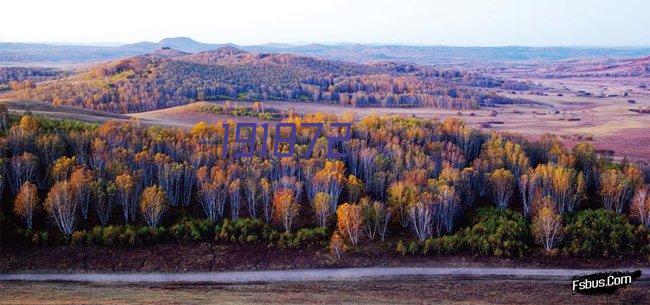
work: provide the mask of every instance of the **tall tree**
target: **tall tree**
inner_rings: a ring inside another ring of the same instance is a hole
[[[116,196],[117,202],[122,208],[122,212],[124,219],[125,223],[129,223],[129,221],[135,221],[135,218],[137,210],[137,202],[135,196],[135,180],[129,173],[125,173],[116,177],[114,183],[116,190]]]
[[[30,182],[25,182],[21,187],[16,198],[14,202],[14,213],[22,218],[25,222],[27,229],[32,229],[32,222],[33,214],[37,206],[38,202],[38,194],[36,186]]]
[[[149,227],[155,228],[159,225],[162,217],[167,208],[168,202],[168,198],[163,188],[159,186],[156,185],[145,188],[142,195],[140,205],[140,210],[143,216]]]
[[[507,208],[514,189],[514,183],[515,179],[513,174],[509,170],[503,169],[497,169],[489,174],[488,177],[489,187],[491,188],[495,205],[503,210]]]
[[[300,210],[300,205],[296,202],[292,191],[287,189],[282,189],[275,192],[273,199],[273,205],[274,219],[283,226],[287,234],[291,231],[294,221],[298,214]]]
[[[45,208],[52,218],[61,232],[67,235],[72,235],[75,225],[78,205],[73,196],[73,189],[69,182],[65,181],[61,182],[58,182],[53,185],[48,194],[45,201]]]
[[[363,214],[362,207],[358,205],[348,204],[350,203],[344,203],[338,207],[337,212],[337,227],[339,232],[346,235],[350,241],[351,245],[357,245],[361,234],[363,230]]]

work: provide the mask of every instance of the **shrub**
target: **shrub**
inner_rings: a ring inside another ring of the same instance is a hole
[[[286,233],[280,234],[280,238],[278,239],[277,244],[279,247],[294,248],[309,248],[314,249],[319,248],[323,248],[327,247],[328,242],[330,238],[326,228],[319,227],[317,228],[303,228],[299,230],[295,233]]]
[[[396,247],[396,252],[400,253],[403,256],[405,256],[407,252],[406,248],[402,240],[399,240]]]
[[[213,221],[210,219],[201,219],[183,218],[182,220],[172,226],[169,231],[171,236],[178,241],[205,241],[212,240],[214,235],[215,227]]]
[[[25,229],[18,226],[13,233],[12,238],[19,241],[29,243],[36,245],[46,245],[50,242],[49,233],[46,231],[39,231],[31,229]]]
[[[264,240],[269,242],[273,237],[278,235],[271,226],[258,219],[248,218],[242,218],[232,221],[225,218],[221,226],[217,226],[216,231],[215,240],[222,241],[240,243],[256,243]]]
[[[162,228],[151,228],[144,226],[137,227],[128,225],[122,226],[106,226],[108,227],[95,226],[91,231],[77,231],[73,233],[72,240],[72,244],[82,244],[96,246],[133,246],[145,244],[151,244],[166,240],[166,229]]]
[[[430,238],[425,241],[422,248],[422,253],[426,255],[429,254],[455,254],[464,251],[467,247],[466,241],[462,232],[458,234],[447,235],[436,238]]]
[[[486,208],[482,208],[477,210],[471,226],[456,234],[461,234],[469,250],[476,253],[485,254],[489,254],[497,256],[517,256],[521,257],[529,248],[530,236],[528,226],[523,216],[519,213],[506,209]],[[445,241],[452,244],[445,246],[457,246],[457,240]]]
[[[409,254],[414,255],[418,252],[419,246],[417,242],[416,241],[412,241],[407,245],[406,250]]]
[[[612,211],[608,211],[601,209],[596,210],[586,210],[579,212],[568,220],[564,229],[566,238],[564,249],[573,255],[580,256],[619,256],[632,254],[636,252],[637,245],[633,226],[629,224],[625,217],[619,215]]]
[[[36,245],[47,245],[49,241],[49,233],[46,231],[39,231],[35,233],[32,236],[31,242]]]

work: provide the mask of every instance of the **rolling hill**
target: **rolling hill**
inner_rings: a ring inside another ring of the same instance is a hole
[[[481,106],[500,104],[523,103],[527,101],[508,98],[467,86],[488,87],[502,86],[503,81],[468,72],[453,70],[440,70],[432,67],[394,62],[379,62],[367,64],[350,63],[289,54],[252,53],[230,46],[224,46],[217,49],[192,54],[165,47],[155,52],[96,65],[76,75],[54,82],[42,83],[35,87],[16,91],[11,94],[15,98],[46,101],[56,105],[65,105],[118,113],[140,112],[172,107],[200,100],[239,100],[244,101],[265,100],[299,101],[361,107],[417,107],[424,106],[457,109],[474,109]]]

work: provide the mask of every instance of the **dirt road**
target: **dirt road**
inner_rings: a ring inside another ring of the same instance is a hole
[[[610,270],[582,269],[539,269],[517,268],[453,268],[442,267],[438,268],[357,268],[335,269],[312,269],[290,270],[258,271],[218,272],[196,273],[78,273],[74,274],[50,273],[24,273],[0,274],[0,281],[41,281],[107,283],[196,283],[229,284],[270,283],[293,282],[338,281],[355,281],[367,279],[379,279],[412,276],[474,276],[478,277],[505,276],[528,278],[562,279],[574,276]],[[641,268],[642,274],[638,280],[650,280],[650,268]],[[618,271],[628,271],[639,270],[634,268],[618,269]]]

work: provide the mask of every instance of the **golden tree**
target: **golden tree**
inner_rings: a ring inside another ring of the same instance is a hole
[[[408,219],[407,210],[410,205],[416,203],[417,191],[418,191],[416,186],[412,184],[404,182],[398,181],[400,182],[393,182],[388,189],[388,204],[393,210],[396,214],[399,221],[402,226],[405,227],[408,225]]]
[[[323,192],[317,192],[312,201],[312,207],[317,218],[319,225],[324,228],[327,227],[327,223],[329,218],[331,214],[331,209],[330,205],[331,197],[327,193]]]
[[[71,173],[69,181],[71,185],[72,189],[74,193],[74,199],[80,207],[81,212],[83,220],[87,220],[89,211],[91,190],[91,186],[93,179],[93,174],[92,170],[86,169],[82,167],[77,167]]]
[[[168,198],[163,188],[155,185],[145,188],[142,194],[140,205],[140,210],[143,216],[149,227],[154,228],[158,226],[163,215],[167,208],[168,202]]]
[[[599,180],[600,184],[599,193],[603,200],[604,207],[609,210],[613,210],[620,214],[621,214],[625,211],[633,193],[632,193],[635,187],[636,182],[633,178],[634,176],[626,172],[615,169],[609,169],[602,173]]]
[[[363,229],[363,214],[362,207],[358,205],[348,204],[350,203],[344,203],[338,207],[337,212],[337,225],[338,231],[343,233],[347,235],[352,245],[356,245],[358,243],[360,235]]]
[[[359,198],[364,194],[365,187],[363,181],[362,181],[355,176],[350,174],[347,180],[348,198],[349,202],[358,202]]]
[[[384,204],[379,201],[371,201],[369,197],[365,197],[361,199],[359,204],[362,208],[364,215],[364,223],[366,228],[366,232],[370,240],[373,240],[378,234],[381,241],[384,241],[385,236],[388,223],[390,220],[391,210],[386,208]]]
[[[54,181],[62,181],[68,179],[69,176],[77,162],[75,157],[70,158],[70,157],[63,156],[55,161],[51,169],[51,174]]]
[[[514,183],[515,179],[513,174],[509,170],[503,169],[495,169],[492,173],[488,174],[488,178],[489,186],[492,190],[494,203],[500,208],[503,209],[507,208],[510,199],[513,194],[514,188]]]
[[[344,174],[345,170],[345,164],[341,161],[328,161],[330,160],[324,162],[323,168],[315,173],[311,180],[310,186],[308,194],[314,195],[319,192],[325,192],[331,197],[330,204],[332,212],[336,210],[336,208],[340,194],[346,181],[346,178]]]
[[[543,246],[546,251],[551,251],[560,239],[562,234],[562,221],[561,216],[556,213],[554,207],[555,205],[550,197],[545,197],[540,199],[542,202],[538,205],[539,208],[534,215],[532,221],[532,226],[531,226],[533,235],[537,243]]]
[[[127,223],[131,220],[135,220],[135,213],[137,210],[137,202],[134,200],[135,182],[133,178],[130,174],[127,173],[120,175],[115,178],[115,185],[117,193],[117,202],[121,205],[125,223]]]
[[[282,224],[286,232],[289,233],[291,230],[294,221],[298,214],[300,209],[300,205],[295,202],[295,199],[292,191],[288,189],[282,189],[275,192],[273,199],[273,207],[274,217],[275,221]]]
[[[27,229],[32,229],[32,220],[33,214],[37,206],[38,202],[38,196],[37,189],[35,185],[28,181],[23,184],[20,189],[18,193],[14,202],[14,213],[22,218],[25,222]]]
[[[329,246],[331,252],[335,254],[339,260],[341,258],[341,254],[345,252],[347,250],[347,246],[344,241],[340,234],[336,232],[332,235]]]

